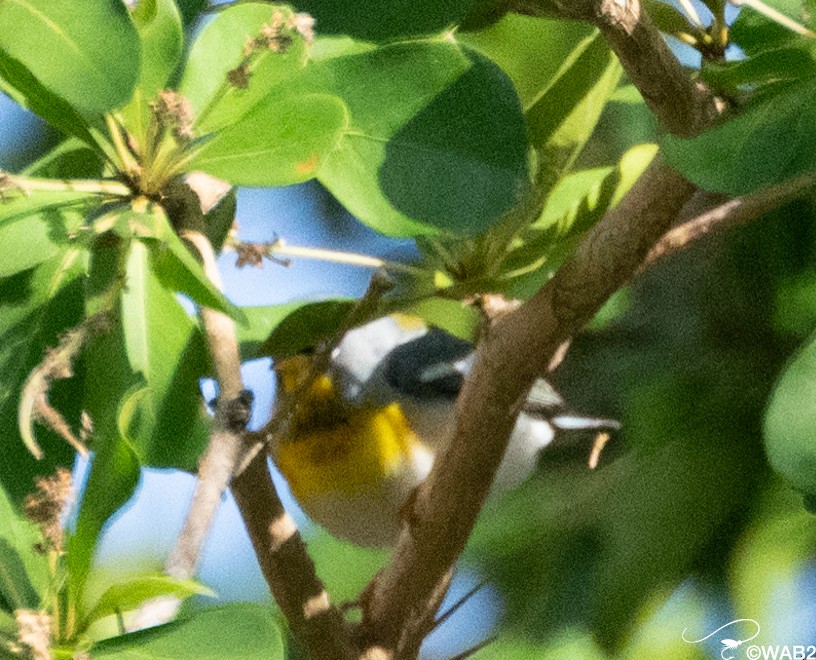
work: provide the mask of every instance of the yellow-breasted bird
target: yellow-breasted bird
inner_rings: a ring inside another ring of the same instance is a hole
[[[437,448],[450,437],[454,420],[454,402],[473,361],[472,345],[414,317],[395,313],[349,331],[333,351],[328,371],[317,376],[308,391],[302,392],[285,429],[270,452],[305,512],[334,536],[361,546],[385,547],[394,544],[400,527],[400,512],[408,497],[430,472]],[[557,429],[610,431],[620,427],[615,420],[581,416],[569,411],[560,395],[543,379],[537,380],[519,416],[493,486],[494,492],[513,488],[529,477],[535,468],[539,452],[553,440]],[[276,363],[278,405],[285,405],[310,371],[310,355],[297,355]]]

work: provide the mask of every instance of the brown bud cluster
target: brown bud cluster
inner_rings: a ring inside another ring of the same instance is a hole
[[[156,122],[160,127],[170,129],[179,142],[188,142],[194,138],[192,127],[194,117],[190,101],[177,92],[170,90],[162,90],[157,96],[155,101],[151,102],[150,107]]]
[[[27,518],[40,527],[44,538],[44,545],[38,548],[41,552],[45,552],[52,549],[62,553],[64,537],[62,522],[62,514],[72,502],[73,494],[71,475],[69,471],[60,467],[53,476],[40,478],[36,481],[37,491],[26,498],[24,509]]]

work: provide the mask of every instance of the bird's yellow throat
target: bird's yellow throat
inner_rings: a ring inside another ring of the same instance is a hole
[[[301,395],[286,436],[281,438],[274,456],[278,467],[287,480],[296,498],[303,500],[311,496],[335,493],[354,494],[369,491],[371,487],[397,472],[402,462],[412,460],[413,449],[421,443],[409,427],[400,406],[396,403],[380,407],[352,407],[342,400],[330,376],[323,374],[316,378],[309,390]],[[308,356],[293,356],[276,366],[279,380],[278,395],[285,396],[296,390],[308,372],[309,360]]]

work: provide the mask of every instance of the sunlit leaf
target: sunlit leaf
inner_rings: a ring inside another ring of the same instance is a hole
[[[576,21],[542,19],[510,13],[489,28],[475,32],[457,33],[457,40],[475,49],[498,64],[513,82],[526,112],[564,72],[565,64],[576,57],[575,53],[593,34],[592,26]]]
[[[595,33],[580,42],[568,58],[554,81],[526,113],[532,144],[540,150],[541,165],[545,182],[553,183],[569,169],[594,130],[607,102],[616,89],[622,73],[622,67],[601,36]]]
[[[229,301],[205,274],[201,265],[187,248],[172,228],[163,210],[158,205],[153,205],[143,213],[139,212],[126,213],[134,233],[149,250],[152,269],[163,285],[169,290],[184,293],[201,305],[221,311],[238,320],[243,320],[243,312]]]
[[[195,595],[215,596],[209,588],[194,580],[173,578],[162,574],[136,576],[110,586],[100,597],[87,614],[85,621],[89,624],[96,620],[111,615],[123,613],[134,609],[145,601],[162,596],[169,596],[179,599],[185,599]]]
[[[94,113],[101,113],[124,104],[130,97],[138,75],[140,52],[138,36],[124,4],[119,0],[86,0],[79,12],[74,0],[6,0],[0,4],[0,42],[3,51],[31,72],[41,84],[79,110]],[[23,88],[19,92],[27,96],[30,90]]]
[[[293,41],[284,52],[260,50],[253,60],[248,83],[244,88],[228,83],[226,75],[241,64],[247,42],[260,35],[264,25],[271,24],[275,13],[280,13],[284,23],[292,18],[293,12],[288,6],[257,2],[237,3],[217,14],[199,33],[189,53],[180,85],[180,93],[190,100],[197,120],[195,129],[200,133],[206,133],[231,124],[249,110],[273,88],[306,66],[307,49],[304,41],[296,31],[289,30]]]
[[[54,257],[64,250],[71,241],[71,236],[85,222],[81,210],[94,201],[87,196],[77,193],[36,193],[4,202],[0,201],[0,248],[3,256],[0,260],[0,277],[7,277],[37,265]]]
[[[291,94],[284,97],[268,97],[254,106],[252,110],[210,138],[199,148],[186,166],[188,170],[200,170],[237,185],[254,186],[281,186],[306,181],[315,177],[317,170],[337,144],[348,121],[347,109],[339,98],[325,94]]]
[[[456,44],[440,42],[399,43],[359,54],[334,58],[309,67],[300,81],[304,89],[322,89],[343,99],[349,107],[351,123],[342,140],[321,165],[317,177],[360,221],[387,235],[412,235],[427,233],[475,234],[489,226],[504,211],[516,201],[527,180],[526,143],[520,107],[510,81],[495,65]]]
[[[143,632],[130,634],[108,640],[94,647],[91,653],[92,660],[111,658],[118,660],[221,660],[226,657],[235,660],[283,660],[285,653],[280,629],[272,608],[268,606],[245,603],[234,603],[224,606],[200,611],[187,618]]]
[[[141,62],[139,76],[130,101],[122,110],[125,126],[134,137],[139,145],[144,146],[150,113],[149,104],[160,90],[164,89],[170,77],[178,64],[183,49],[184,39],[181,18],[178,8],[174,0],[141,0],[132,12],[132,18],[138,32],[141,44]]]

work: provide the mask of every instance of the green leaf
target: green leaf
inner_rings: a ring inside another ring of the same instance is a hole
[[[177,1],[185,26],[189,25],[206,9],[209,4],[209,0],[177,0]]]
[[[131,247],[127,271],[127,288],[122,297],[122,318],[124,345],[130,367],[144,385],[135,395],[132,389],[121,396],[119,432],[130,440],[143,464],[191,469],[206,441],[209,429],[209,419],[203,408],[198,382],[206,373],[207,355],[200,332],[194,322],[181,307],[172,292],[167,290],[152,272],[146,248],[136,241]],[[131,413],[121,416],[130,407]]]
[[[525,129],[519,103],[510,81],[494,64],[454,43],[440,42],[397,43],[364,53],[334,58],[308,68],[300,80],[304,89],[323,89],[344,99],[351,113],[351,125],[341,141],[320,167],[317,178],[360,220],[383,234],[407,236],[424,233],[479,234],[515,202],[528,180]]]
[[[26,68],[42,85],[80,111],[99,114],[124,104],[129,99],[138,75],[140,55],[138,36],[122,0],[89,0],[83,3],[81,12],[73,0],[4,0],[0,5],[0,48]],[[18,89],[26,96],[30,90]]]
[[[86,193],[68,192],[50,192],[36,191],[26,195],[13,193],[0,204],[0,277],[7,277],[51,259],[64,250],[71,240],[71,236],[84,222],[84,210],[97,201]]]
[[[237,185],[254,186],[281,186],[306,181],[314,177],[317,169],[337,143],[348,122],[347,111],[341,99],[325,94],[291,94],[283,98],[268,97],[234,123],[215,134],[198,149],[186,166],[188,171],[200,170]]]
[[[593,132],[607,102],[616,89],[622,73],[622,66],[598,33],[594,33],[577,45],[553,82],[526,113],[531,143],[539,149],[545,182],[552,184],[569,169]]]
[[[816,131],[812,130],[816,122],[816,81],[799,85],[754,105],[741,114],[695,138],[683,139],[667,135],[662,142],[667,161],[691,181],[704,189],[736,195],[748,193],[762,187],[782,182],[816,167]]]
[[[202,338],[195,324],[181,307],[172,292],[163,287],[152,272],[146,247],[135,241],[127,258],[126,289],[121,298],[121,315],[108,331],[87,349],[85,406],[93,421],[96,435],[105,439],[126,438],[142,464],[192,470],[208,436],[209,419],[203,409],[198,381],[205,375],[208,361]],[[120,247],[95,249],[92,279],[112,281],[117,271],[110,266],[119,258]]]
[[[355,305],[355,301],[338,299],[315,302],[305,302],[301,301],[266,307],[246,308],[250,323],[246,329],[239,329],[239,338],[242,354],[248,357],[267,355],[277,360],[285,358],[314,347],[320,342],[329,338],[337,332]]]
[[[102,530],[110,517],[128,501],[136,489],[140,476],[139,462],[133,449],[128,442],[117,436],[95,436],[94,449],[95,453],[91,465],[91,470],[83,496],[75,529],[68,538],[66,560],[69,578],[68,587],[75,604],[83,603],[83,595],[95,549]]]
[[[765,50],[786,46],[801,38],[782,24],[747,6],[743,6],[729,30],[731,42],[738,45],[749,57]],[[780,13],[801,24],[805,24],[804,7],[802,0],[770,0],[766,3]]]
[[[536,18],[510,13],[489,28],[475,32],[464,32],[456,35],[457,41],[473,48],[495,62],[512,79],[525,111],[531,107],[563,73],[565,63],[574,57],[575,48],[594,35],[593,28],[583,22]]]
[[[365,52],[377,48],[373,43],[356,40],[349,37],[341,36],[331,37],[321,36],[317,36],[315,40],[309,49],[309,61],[316,62],[331,59],[335,57],[350,55]]]
[[[216,251],[220,252],[227,237],[235,221],[237,208],[237,195],[236,190],[233,186],[228,193],[218,201],[216,205],[207,212],[204,216],[204,220],[207,236]]]
[[[57,179],[67,179],[76,178],[97,179],[102,178],[102,163],[98,154],[77,138],[68,138],[41,157],[26,167],[21,173],[28,176]]]
[[[92,660],[111,658],[118,660],[221,660],[226,657],[232,660],[283,660],[285,656],[284,644],[278,622],[271,607],[246,603],[234,603],[224,606],[200,611],[188,618],[149,630],[108,640],[94,647],[91,652]]]
[[[95,144],[91,134],[87,123],[80,113],[65,101],[41,85],[27,68],[0,49],[0,89],[22,107],[34,112],[53,127],[67,135],[74,135],[89,144]]]
[[[47,349],[56,345],[60,334],[80,321],[82,312],[81,277],[84,266],[81,252],[74,250],[64,251],[33,269],[8,278],[0,279],[0,436],[2,443],[0,454],[0,482],[17,503],[34,488],[33,476],[51,474],[58,465],[71,467],[75,453],[60,437],[45,427],[38,427],[38,440],[44,451],[45,459],[37,462],[22,444],[17,423],[18,398],[28,374],[41,362]],[[56,381],[52,387],[51,402],[70,422],[78,421],[80,404],[76,391],[81,385],[80,378],[69,381]]]
[[[690,22],[687,16],[673,5],[657,0],[646,0],[645,5],[649,16],[659,30],[675,37],[680,38],[685,42],[689,39],[696,40],[700,30]]]
[[[769,462],[799,490],[812,495],[816,493],[816,414],[811,403],[816,392],[816,341],[812,337],[799,351],[783,372],[774,390],[766,413],[764,426],[765,446]]]
[[[721,63],[705,61],[702,71],[702,79],[716,90],[724,90],[735,95],[747,88],[752,89],[761,84],[804,81],[816,77],[816,47],[811,39],[803,39],[793,45],[763,51],[747,59]]]
[[[43,539],[38,528],[20,515],[8,497],[4,489],[0,486],[0,601],[4,601],[10,605],[12,609],[39,609],[49,584],[49,575],[47,557],[35,550],[35,545]]]
[[[92,607],[86,617],[85,622],[86,626],[96,620],[112,615],[126,612],[135,609],[145,601],[162,596],[171,596],[178,599],[185,599],[195,595],[215,596],[212,590],[198,582],[188,579],[180,579],[161,574],[135,576],[109,587]]]
[[[284,53],[267,50],[258,53],[253,60],[248,86],[243,89],[227,83],[227,74],[242,63],[244,48],[249,40],[260,35],[263,25],[271,23],[274,12],[280,12],[286,21],[293,16],[293,11],[287,5],[273,5],[262,2],[247,2],[234,5],[221,12],[202,29],[191,48],[179,88],[181,94],[190,100],[196,118],[195,130],[201,134],[210,132],[233,123],[253,107],[274,87],[294,75],[306,65],[308,53],[304,39],[294,30],[287,31],[294,39]]]
[[[141,61],[139,77],[130,102],[122,111],[125,126],[134,137],[139,145],[145,145],[147,137],[147,128],[150,118],[149,104],[160,90],[164,89],[170,77],[177,67],[183,49],[184,39],[181,16],[174,0],[141,0],[132,12],[132,17],[141,42]]]
[[[134,234],[150,249],[151,267],[161,283],[168,289],[186,294],[200,305],[220,311],[243,323],[244,315],[240,309],[231,303],[206,275],[201,265],[187,248],[170,225],[162,208],[152,204],[146,212],[126,212]]]
[[[358,3],[352,7],[345,3],[339,3],[332,0],[302,0],[296,4],[300,10],[310,13],[319,20],[317,26],[321,34],[343,34],[368,41],[380,41],[434,34],[450,28],[462,21],[479,0],[381,0],[377,2]]]

